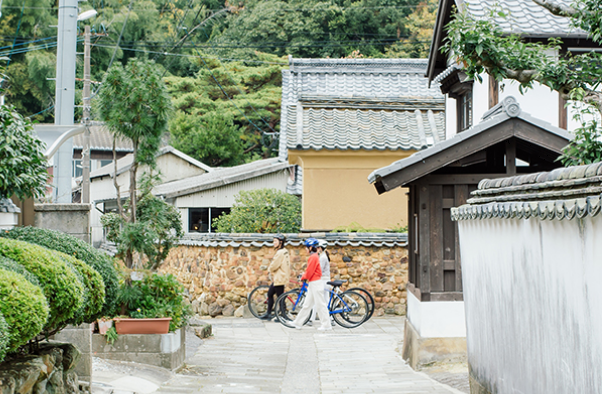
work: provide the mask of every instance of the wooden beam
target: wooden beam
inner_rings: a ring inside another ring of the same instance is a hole
[[[419,206],[418,207],[418,224],[419,228],[418,247],[419,252],[418,257],[418,267],[419,271],[416,275],[420,277],[419,289],[420,288],[422,292],[430,293],[430,239],[431,241],[429,210],[429,190],[428,186],[420,186],[418,189]]]
[[[442,185],[429,185],[429,210],[428,214],[430,223],[429,226],[430,260],[429,258],[430,270],[430,291],[444,291],[443,240],[442,209]]]
[[[568,126],[568,117],[566,105],[566,100],[564,100],[562,96],[558,93],[559,103],[558,111],[559,115],[558,123],[558,127],[567,130]]]
[[[431,292],[430,295],[430,301],[463,301],[463,292],[459,292],[455,291],[457,292]]]
[[[499,85],[497,81],[490,74],[489,77],[489,107],[490,109],[499,103]]]
[[[506,156],[506,174],[510,176],[516,175],[516,139],[511,139],[505,142],[506,153],[505,158]]]
[[[478,184],[481,180],[486,179],[493,179],[507,176],[506,173],[486,173],[482,174],[441,174],[429,175],[413,183],[419,185],[437,184],[446,185],[469,184]]]

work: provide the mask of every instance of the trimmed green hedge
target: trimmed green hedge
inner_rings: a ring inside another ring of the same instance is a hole
[[[0,313],[3,315],[8,327],[8,352],[14,351],[41,332],[49,316],[49,309],[46,298],[43,293],[41,288],[32,284],[22,275],[8,270],[0,269]]]
[[[114,259],[107,254],[94,248],[90,245],[83,241],[70,235],[57,231],[31,227],[18,227],[6,232],[0,232],[0,237],[16,239],[29,242],[62,252],[81,260],[92,267],[99,272],[102,277],[105,287],[106,296],[104,306],[98,317],[105,315],[110,316],[116,311],[117,302],[116,304],[119,286],[119,278],[115,266]]]
[[[0,268],[10,271],[15,272],[24,276],[28,281],[37,286],[40,286],[40,282],[38,281],[37,277],[28,271],[20,264],[12,260],[2,256],[0,256]]]
[[[84,287],[82,307],[77,311],[72,319],[68,321],[69,324],[78,325],[82,323],[92,323],[97,319],[102,309],[105,299],[105,287],[102,278],[98,272],[82,261],[66,254],[53,250],[51,252],[64,259],[77,273]]]
[[[16,261],[37,277],[42,286],[42,290],[48,302],[50,312],[45,329],[51,331],[64,327],[68,322],[82,306],[84,289],[79,278],[62,258],[48,249],[22,241],[0,238],[0,255]]]
[[[9,335],[8,326],[1,312],[0,313],[0,363],[3,361],[5,357],[8,350],[9,339]]]

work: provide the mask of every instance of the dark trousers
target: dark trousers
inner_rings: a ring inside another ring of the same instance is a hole
[[[269,288],[267,296],[268,296],[268,308],[267,313],[269,316],[272,312],[273,307],[274,303],[274,294],[278,297],[283,294],[284,290],[284,285],[276,286],[273,285],[275,284],[271,284]]]

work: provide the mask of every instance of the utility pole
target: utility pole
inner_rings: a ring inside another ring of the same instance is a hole
[[[59,0],[57,58],[55,104],[55,125],[70,126],[74,124],[75,71],[76,61],[77,28],[78,6],[79,0]],[[54,201],[58,203],[72,203],[72,196],[72,171],[73,143],[71,138],[59,148],[54,157],[53,182],[55,188]]]
[[[84,145],[82,151],[82,161],[83,165],[82,182],[81,203],[90,203],[90,139],[90,94],[91,96],[90,87],[90,25],[85,25],[84,42],[84,71],[83,104],[83,120],[85,125],[84,138]]]

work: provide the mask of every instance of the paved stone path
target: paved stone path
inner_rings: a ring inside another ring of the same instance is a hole
[[[254,319],[216,319],[208,321],[213,325],[214,337],[203,341],[195,354],[187,359],[187,368],[160,386],[156,393],[286,393],[323,393],[384,393],[409,394],[434,393],[438,394],[461,393],[459,391],[435,381],[426,375],[412,370],[400,357],[399,347],[403,338],[403,318],[396,317],[372,318],[360,327],[350,330],[336,326],[332,332],[321,332],[308,326],[300,330],[289,329],[276,322],[264,322]]]

